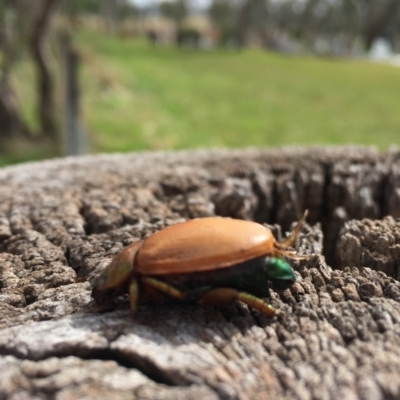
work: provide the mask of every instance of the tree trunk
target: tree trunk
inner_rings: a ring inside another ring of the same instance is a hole
[[[0,79],[0,144],[0,152],[8,151],[8,147],[7,143],[18,137],[30,137],[30,132],[29,130],[22,120],[20,114],[20,110],[16,95],[6,76]]]
[[[159,399],[400,399],[400,280],[399,272],[400,222],[389,216],[400,217],[400,152],[391,150],[380,155],[374,148],[347,147],[343,148],[298,148],[273,150],[167,152],[124,155],[106,155],[64,159],[4,168],[0,172],[0,399],[56,398]],[[130,319],[127,297],[120,297],[99,306],[90,299],[91,285],[113,256],[125,246],[171,224],[187,219],[218,214],[270,223],[275,235],[288,230],[306,207],[310,210],[308,224],[303,228],[297,244],[299,251],[314,255],[307,260],[292,262],[298,280],[288,290],[271,292],[270,303],[285,314],[270,320],[240,303],[222,307],[210,307],[178,303],[140,305],[135,320]]]
[[[256,40],[257,43],[265,46],[268,44],[267,29],[267,2],[264,0],[247,0],[243,5],[239,11],[238,22],[238,44],[243,47],[249,44],[248,42],[251,37]]]
[[[117,26],[117,7],[116,0],[100,0],[102,1],[101,5],[102,10],[103,18],[107,32],[112,34],[116,32]]]
[[[238,37],[238,43],[239,47],[245,47],[247,43],[250,26],[251,18],[251,0],[246,0],[242,7],[240,9],[238,15],[237,33]]]
[[[364,36],[364,40],[366,48],[370,49],[375,39],[382,37],[387,37],[388,33],[388,27],[393,17],[399,12],[400,8],[400,2],[397,0],[393,0],[384,8],[378,4],[371,5],[371,9],[365,23]]]
[[[72,40],[69,34],[67,33],[61,36],[60,44],[63,62],[63,70],[65,78],[64,83],[64,90],[65,94],[64,99],[64,107],[65,111],[64,120],[64,131],[65,155],[81,155],[85,153],[85,139],[80,116],[80,96],[79,73],[79,69],[80,59],[77,51],[72,44]]]
[[[45,44],[46,35],[49,25],[51,15],[55,8],[58,0],[43,0],[43,5],[40,12],[33,29],[31,43],[31,51],[37,70],[38,94],[38,110],[41,129],[43,136],[51,138],[57,145],[60,139],[55,102],[55,93],[53,77],[52,76],[49,58],[46,53]]]
[[[13,65],[16,51],[17,44],[14,37],[15,33],[15,27],[12,20],[14,16],[11,8],[11,4],[6,3],[0,13],[0,47],[1,51],[0,80],[0,152],[8,151],[5,142],[22,135],[29,136],[29,130],[23,122],[20,113],[20,109],[15,92],[10,82],[9,75]]]

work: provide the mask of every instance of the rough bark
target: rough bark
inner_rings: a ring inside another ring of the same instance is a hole
[[[57,160],[0,169],[0,399],[78,399],[83,398],[138,399],[395,399],[400,397],[400,290],[398,260],[400,222],[387,215],[400,216],[400,153],[394,151],[380,154],[372,148],[295,148],[283,150],[211,151],[94,156]],[[141,305],[135,320],[130,320],[126,296],[99,307],[90,298],[91,285],[98,274],[122,247],[165,226],[189,218],[218,214],[251,219],[270,224],[276,235],[289,229],[305,207],[310,209],[310,216],[298,242],[300,251],[314,255],[308,260],[293,262],[298,281],[288,290],[271,293],[271,303],[286,314],[270,320],[239,303],[228,307],[205,307],[183,304]]]

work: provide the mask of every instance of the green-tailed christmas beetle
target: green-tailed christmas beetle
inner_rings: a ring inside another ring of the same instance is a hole
[[[276,314],[275,309],[261,298],[269,297],[269,281],[273,282],[279,289],[288,288],[296,280],[293,270],[283,257],[298,259],[306,258],[289,249],[294,245],[296,238],[307,215],[307,210],[288,238],[280,242],[276,241],[271,231],[262,225],[254,222],[227,218],[213,217],[195,219],[167,227],[143,240],[133,243],[122,250],[101,274],[93,287],[92,296],[98,303],[109,297],[125,293],[129,293],[131,313],[135,312],[138,300],[145,294],[153,301],[160,302],[168,298],[196,302],[200,304],[219,305],[228,304],[238,300],[270,317]]]

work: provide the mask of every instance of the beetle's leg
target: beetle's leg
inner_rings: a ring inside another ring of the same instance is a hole
[[[132,316],[135,314],[136,308],[139,292],[139,288],[137,283],[136,278],[133,278],[129,283],[128,291],[130,303],[130,312]]]
[[[141,281],[141,285],[143,288],[148,297],[155,303],[159,303],[160,304],[164,302],[165,298],[165,296],[157,289],[142,280]]]
[[[275,251],[272,256],[279,257],[285,256],[289,258],[300,260],[309,258],[309,255],[298,255],[296,251],[288,250],[289,247],[294,247],[296,240],[302,226],[305,221],[308,214],[308,210],[305,211],[301,219],[300,219],[291,233],[287,238],[279,242],[274,242]]]
[[[244,292],[240,292],[234,289],[228,288],[216,288],[218,289],[213,289],[207,292],[200,298],[198,302],[199,304],[214,305],[224,305],[229,304],[236,300],[238,300],[259,311],[268,317],[271,318],[278,313],[273,307],[261,299],[249,294]]]
[[[144,285],[147,285],[152,288],[164,294],[176,299],[180,300],[184,300],[186,297],[185,293],[182,292],[176,289],[168,284],[158,280],[154,278],[147,277],[143,277],[142,276],[141,281]]]
[[[281,314],[281,311],[277,310],[275,310],[272,306],[261,299],[257,297],[244,292],[239,292],[237,299],[242,302],[246,304],[250,307],[255,309],[259,311],[268,317],[271,318],[275,315]]]
[[[279,242],[278,243],[279,247],[286,248],[295,246],[294,245],[296,240],[302,226],[302,225],[305,221],[308,214],[308,210],[305,210],[305,211],[301,219],[300,219],[291,233],[287,238]]]

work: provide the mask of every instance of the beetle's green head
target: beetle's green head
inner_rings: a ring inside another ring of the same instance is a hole
[[[279,258],[272,257],[267,260],[267,275],[269,280],[273,283],[275,288],[278,289],[283,290],[288,288],[295,282],[296,278],[293,270],[289,264],[283,259]]]

